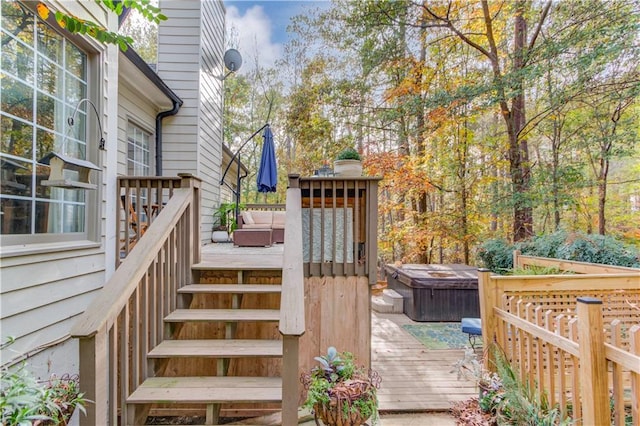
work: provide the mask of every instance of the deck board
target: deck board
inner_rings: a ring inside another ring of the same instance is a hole
[[[403,324],[416,323],[403,314],[385,314],[372,312],[372,368],[380,374],[382,381],[378,394],[380,411],[448,411],[454,402],[468,399],[478,394],[474,383],[464,380],[458,380],[456,373],[451,373],[452,365],[464,355],[464,350],[429,350],[402,328]]]

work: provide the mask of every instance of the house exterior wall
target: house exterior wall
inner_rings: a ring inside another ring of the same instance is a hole
[[[117,117],[118,52],[116,47],[103,45],[92,39],[72,35],[73,40],[88,54],[89,70],[88,97],[96,104],[107,146],[107,151],[98,151],[94,132],[98,129],[96,123],[90,127],[87,159],[103,169],[99,172],[92,172],[92,180],[99,183],[97,191],[87,191],[87,239],[13,245],[3,244],[0,250],[0,330],[2,343],[12,338],[15,342],[0,351],[0,361],[4,366],[25,358],[36,375],[45,378],[53,374],[77,373],[77,346],[69,337],[69,331],[77,316],[82,313],[113,268],[108,253],[115,252],[114,218],[106,212],[115,211],[114,195],[117,154],[117,147],[109,142],[117,139]],[[52,11],[61,10],[81,18],[97,22],[109,29],[117,31],[117,16],[109,13],[94,2],[45,2]],[[96,119],[91,112],[91,120]]]
[[[158,74],[176,93],[184,102],[179,114],[165,119],[167,127],[163,134],[163,175],[170,176],[185,172],[194,174],[202,179],[201,232],[203,241],[208,241],[213,222],[213,213],[220,200],[220,171],[222,155],[222,81],[219,77],[223,74],[224,8],[221,1],[177,0],[163,0],[159,4],[163,12],[169,19],[159,25]]]
[[[155,115],[159,112],[153,105],[141,98],[141,93],[121,77],[118,93],[119,99],[118,124],[118,140],[123,142],[118,144],[118,174],[123,175],[128,175],[127,158],[128,158],[127,131],[128,125],[130,121],[150,134],[152,138],[155,137]],[[156,150],[151,150],[152,157],[150,160],[150,175],[155,174],[155,163],[152,158]]]

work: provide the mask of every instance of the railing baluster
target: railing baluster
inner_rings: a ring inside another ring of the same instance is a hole
[[[360,245],[362,237],[360,234],[361,226],[361,220],[360,213],[361,209],[360,202],[360,181],[355,180],[354,182],[354,199],[353,206],[354,228],[353,248],[354,252],[354,269],[353,274],[360,276],[360,275],[364,275],[364,264],[361,264],[360,253]]]

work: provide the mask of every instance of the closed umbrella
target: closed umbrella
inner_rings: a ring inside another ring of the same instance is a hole
[[[277,183],[277,167],[273,137],[270,126],[267,126],[264,131],[263,136],[263,144],[260,165],[257,177],[257,188],[259,192],[275,192]]]

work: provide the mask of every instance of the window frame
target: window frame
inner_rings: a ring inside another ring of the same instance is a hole
[[[84,215],[84,232],[19,234],[0,234],[0,255],[4,257],[27,254],[31,252],[37,253],[86,248],[100,246],[102,233],[101,224],[104,219],[102,196],[104,181],[103,176],[105,170],[91,172],[92,181],[97,183],[97,190],[85,190]],[[58,26],[52,13],[47,20],[40,18],[35,8],[35,3],[19,2],[23,7],[33,13],[35,26],[39,22],[45,23],[49,28],[74,45],[86,55],[86,78],[87,86],[85,96],[95,104],[100,115],[100,119],[104,124],[105,116],[101,100],[103,96],[103,89],[100,83],[104,78],[104,72],[102,68],[103,60],[106,50],[106,46],[85,37],[65,31]],[[86,159],[102,168],[101,154],[98,148],[99,135],[100,131],[97,118],[87,105],[86,140]],[[38,69],[34,63],[34,74]]]
[[[125,134],[126,144],[126,173],[130,176],[155,176],[155,164],[153,160],[155,156],[154,132],[146,126],[142,125],[136,120],[130,117],[127,117]],[[148,136],[148,144],[149,162],[147,166],[148,168],[148,173],[143,175],[137,175],[130,172],[129,165],[129,145],[130,147],[129,130],[130,126],[134,127]]]

